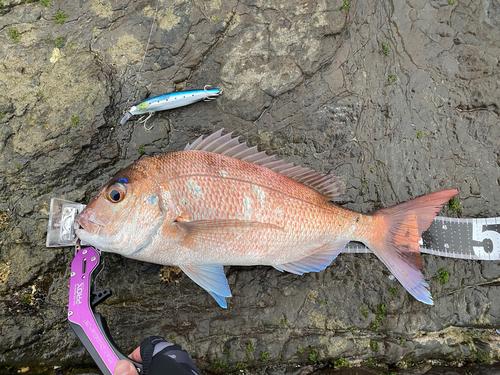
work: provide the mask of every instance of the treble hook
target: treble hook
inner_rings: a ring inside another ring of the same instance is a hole
[[[209,89],[213,86],[209,85],[205,85],[203,89],[204,91],[207,95],[204,99],[203,97],[203,101],[207,102],[212,100],[216,99],[216,97],[222,92],[220,89],[219,93],[214,96],[210,96],[209,92],[208,94],[208,89]]]
[[[143,120],[141,120],[145,117],[143,116],[140,118],[138,120],[139,123],[143,123],[144,128],[148,131],[150,130],[155,126],[153,125],[149,128],[146,127],[146,125],[147,121],[151,118],[154,113],[155,112],[151,111],[149,112],[148,113],[148,117],[147,117]]]

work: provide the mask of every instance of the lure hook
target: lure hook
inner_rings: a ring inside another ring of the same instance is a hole
[[[204,91],[207,95],[204,99],[203,97],[203,101],[208,102],[212,100],[217,99],[215,98],[223,92],[221,90],[219,90],[219,93],[215,95],[210,95],[208,91],[212,86],[210,85],[205,85],[203,89]]]
[[[155,112],[152,111],[148,112],[148,116],[143,120],[144,116],[140,117],[138,120],[139,123],[143,123],[144,128],[148,131],[152,129],[155,126],[153,125],[147,129],[146,125],[147,121],[151,118],[154,113]]]

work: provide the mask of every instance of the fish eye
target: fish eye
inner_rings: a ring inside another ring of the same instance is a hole
[[[107,188],[105,193],[106,197],[109,201],[113,203],[117,203],[123,200],[126,194],[126,189],[124,185],[120,183],[114,183]]]

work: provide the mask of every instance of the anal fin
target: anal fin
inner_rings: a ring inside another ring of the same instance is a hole
[[[339,240],[323,245],[317,249],[310,255],[297,261],[273,266],[280,271],[285,271],[301,275],[304,273],[313,272],[318,272],[324,270],[338,255],[349,241],[350,240],[340,239]]]

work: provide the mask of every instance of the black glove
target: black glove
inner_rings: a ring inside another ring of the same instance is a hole
[[[170,343],[161,337],[157,336],[153,336],[144,340],[140,346],[140,350],[143,370],[141,375],[200,375],[200,371],[195,366],[188,352],[182,347],[176,344]]]

